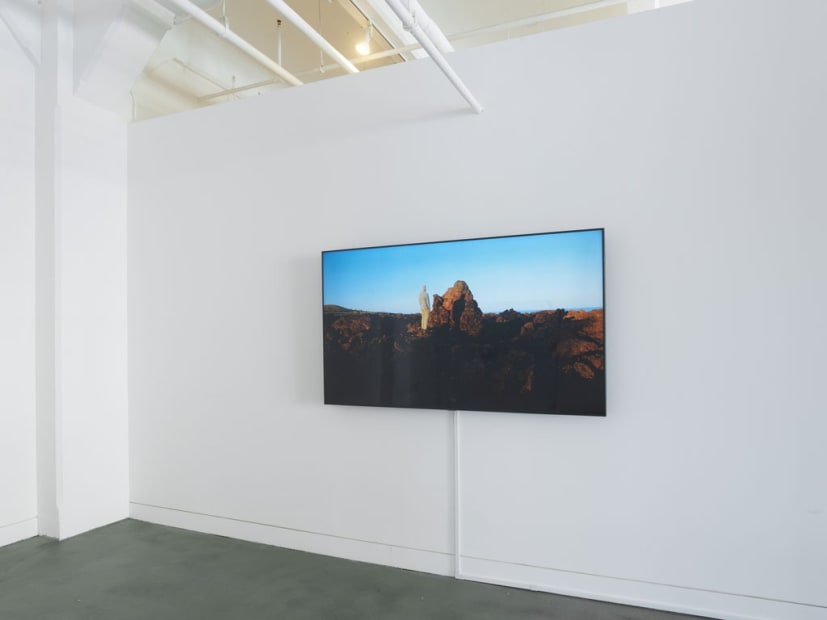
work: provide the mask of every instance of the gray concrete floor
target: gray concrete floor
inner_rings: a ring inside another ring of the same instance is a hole
[[[0,617],[4,620],[358,620],[377,619],[400,620],[518,620],[541,619],[580,620],[688,620],[696,617],[482,584],[299,552],[130,520],[126,520],[62,542],[36,538],[0,548]]]

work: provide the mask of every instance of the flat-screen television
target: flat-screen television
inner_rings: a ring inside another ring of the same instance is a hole
[[[604,229],[581,230],[322,251],[324,401],[328,404],[472,411],[487,411],[606,416],[604,301]]]

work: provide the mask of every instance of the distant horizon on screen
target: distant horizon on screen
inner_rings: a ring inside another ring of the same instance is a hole
[[[571,310],[603,308],[603,229],[557,232],[328,251],[322,253],[323,281],[323,303],[366,312],[419,313],[418,296],[424,284],[430,296],[442,295],[459,280],[466,282],[483,313],[497,313],[512,309],[523,312],[562,308]]]

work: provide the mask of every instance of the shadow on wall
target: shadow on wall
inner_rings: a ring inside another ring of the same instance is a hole
[[[276,297],[276,311],[283,314],[280,332],[284,341],[271,343],[281,349],[277,358],[284,360],[284,371],[288,385],[296,402],[319,404],[323,399],[322,353],[321,330],[322,316],[321,270],[318,256],[288,260],[287,266],[287,290],[277,282],[273,282],[274,291],[282,291]],[[277,314],[273,322],[280,321]]]

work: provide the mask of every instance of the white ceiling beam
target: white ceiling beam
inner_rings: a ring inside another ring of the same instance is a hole
[[[126,115],[130,111],[129,99],[130,91],[165,34],[172,25],[173,14],[155,3],[144,0],[75,0],[74,27],[74,57],[73,70],[75,94],[117,114]]]
[[[330,43],[283,0],[267,0],[270,5],[280,13],[283,17],[297,28],[349,73],[358,73],[359,71],[353,63],[348,60],[345,56]]]

